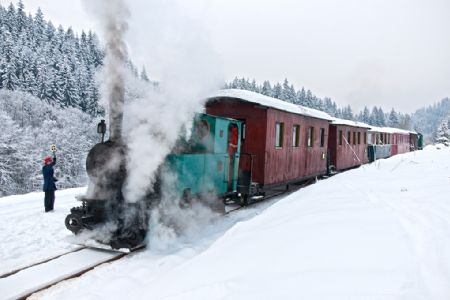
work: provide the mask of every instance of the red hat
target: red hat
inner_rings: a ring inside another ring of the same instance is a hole
[[[46,165],[52,162],[52,160],[53,160],[51,156],[46,156],[44,159],[44,164]]]

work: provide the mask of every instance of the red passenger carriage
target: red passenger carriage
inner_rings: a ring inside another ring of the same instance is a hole
[[[392,155],[400,154],[405,153],[410,151],[410,132],[405,130],[397,129],[396,131],[394,128],[394,132],[392,134]]]
[[[331,168],[339,171],[359,166],[368,162],[367,148],[368,138],[367,134],[370,127],[371,126],[360,122],[338,119],[334,119],[330,125],[330,131],[328,145],[329,143],[329,152]]]
[[[326,113],[289,103],[249,91],[229,89],[220,91],[208,100],[206,107],[206,113],[214,115],[232,118],[242,121],[243,125],[240,167],[241,171],[249,169],[249,160],[244,154],[248,154],[252,163],[252,179],[264,192],[282,186],[284,188],[290,184],[327,173],[327,157],[329,122],[332,118]]]

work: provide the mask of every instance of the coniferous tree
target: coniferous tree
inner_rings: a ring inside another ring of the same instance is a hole
[[[261,89],[261,93],[264,95],[271,97],[273,97],[273,92],[272,87],[269,81],[268,82],[267,80],[263,82],[263,85]]]
[[[381,107],[378,110],[377,120],[377,124],[380,124],[377,126],[379,126],[383,127],[386,126],[385,115]]]
[[[398,128],[400,124],[399,120],[398,115],[393,108],[392,109],[389,115],[388,122],[388,126],[396,128]]]
[[[150,81],[147,74],[145,67],[143,67],[141,72],[140,77],[143,81],[150,82]]]
[[[296,97],[295,90],[293,86],[294,85],[290,85],[287,79],[288,78],[286,78],[283,83],[283,87],[280,99],[288,102],[295,103]]]
[[[435,142],[440,143],[448,143],[450,140],[450,118],[447,118],[443,120],[439,126],[436,131],[435,138]]]
[[[368,124],[370,123],[370,112],[367,106],[365,106],[363,112],[362,111],[362,116],[360,120],[362,122]]]
[[[342,118],[348,120],[353,120],[354,117],[353,114],[352,110],[349,104],[348,106],[344,107],[342,111]]]
[[[279,82],[274,86],[273,91],[273,97],[276,98],[281,99],[283,90],[281,84]]]

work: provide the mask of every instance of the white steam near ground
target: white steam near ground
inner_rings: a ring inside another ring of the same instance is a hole
[[[132,53],[148,53],[150,67],[149,73],[152,80],[152,69],[159,71],[157,87],[142,82],[126,73],[124,66],[117,67],[117,59],[107,59],[105,67],[101,74],[103,84],[103,98],[111,97],[111,90],[115,82],[126,81],[127,94],[132,94],[138,98],[127,103],[125,109],[123,135],[128,148],[127,161],[127,178],[123,191],[126,201],[133,203],[142,200],[153,188],[156,172],[177,141],[182,128],[190,128],[194,115],[203,110],[203,102],[206,96],[221,86],[223,82],[222,70],[218,58],[210,45],[207,34],[196,20],[191,20],[182,13],[176,1],[150,1],[152,9],[148,9],[149,1],[145,2],[145,17],[140,10],[139,5],[142,1],[97,0],[85,2],[86,8],[94,13],[103,24],[103,36],[107,41],[106,46],[110,47],[116,43],[120,44],[130,21],[133,25],[140,24],[139,28],[130,27],[130,31],[140,38]],[[172,245],[178,235],[191,236],[199,228],[210,222],[216,215],[212,210],[199,203],[195,203],[188,209],[180,207],[180,196],[172,191],[174,187],[169,179],[163,184],[162,199],[158,207],[153,209],[151,213],[149,241],[151,246],[160,249],[166,245]],[[120,28],[119,34],[113,34]],[[118,26],[112,26],[115,21]],[[112,53],[108,50],[107,56]]]

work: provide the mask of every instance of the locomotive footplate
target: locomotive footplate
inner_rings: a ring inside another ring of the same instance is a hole
[[[82,198],[82,206],[77,207],[73,207],[70,211],[71,212],[66,218],[65,222],[66,228],[73,232],[74,234],[78,234],[81,230],[85,229],[92,230],[95,226],[97,224],[105,221],[107,212],[105,206],[106,200],[90,199]]]

